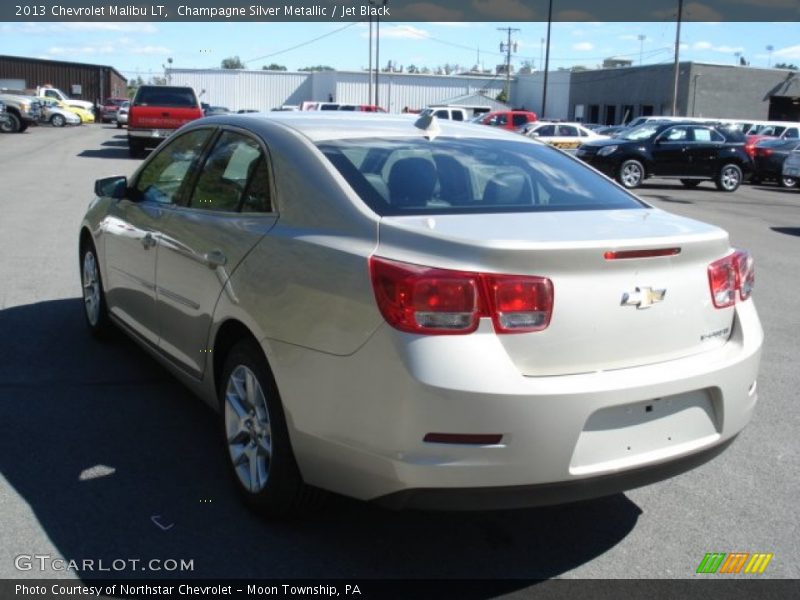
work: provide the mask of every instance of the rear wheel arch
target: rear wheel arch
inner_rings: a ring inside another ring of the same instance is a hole
[[[249,328],[240,321],[235,319],[230,319],[222,323],[217,331],[212,348],[212,369],[214,389],[218,390],[221,383],[222,373],[228,353],[242,340],[250,340],[260,347],[256,337]],[[268,363],[266,356],[264,354],[264,360]]]

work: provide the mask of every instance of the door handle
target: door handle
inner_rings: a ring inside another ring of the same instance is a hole
[[[140,240],[143,246],[146,250],[156,245],[156,239],[149,232]]]
[[[204,259],[206,263],[209,268],[215,269],[219,267],[225,266],[227,262],[227,258],[222,252],[218,250],[214,250],[204,255]]]

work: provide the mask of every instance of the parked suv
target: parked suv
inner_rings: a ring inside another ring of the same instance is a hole
[[[745,141],[743,134],[736,129],[717,124],[690,122],[657,122],[643,125],[630,130],[613,139],[586,142],[576,151],[576,156],[607,175],[616,179],[626,188],[637,188],[647,177],[678,178],[686,187],[693,188],[704,180],[713,180],[720,191],[733,192],[752,171],[752,158],[744,151]]]
[[[128,134],[129,152],[132,157],[140,157],[147,147],[154,147],[187,122],[204,117],[203,111],[194,90],[190,87],[144,85],[139,87],[129,110],[128,121]]]

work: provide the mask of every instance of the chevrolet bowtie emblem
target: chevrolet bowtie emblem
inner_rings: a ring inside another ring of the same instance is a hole
[[[621,305],[630,305],[635,306],[639,309],[648,308],[654,304],[663,300],[666,293],[666,289],[655,290],[650,287],[636,287],[634,292],[625,292],[622,297]]]

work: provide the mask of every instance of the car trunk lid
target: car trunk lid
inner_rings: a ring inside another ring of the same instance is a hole
[[[718,228],[654,209],[647,208],[628,210],[568,211],[533,213],[384,217],[381,221],[377,255],[417,264],[468,271],[548,277],[554,285],[553,313],[548,328],[539,332],[496,335],[499,341],[522,374],[532,376],[571,374],[652,364],[710,350],[724,344],[731,332],[734,308],[715,309],[712,302],[708,278],[708,264],[730,252],[727,234]],[[630,258],[606,253],[659,249],[665,256]]]

